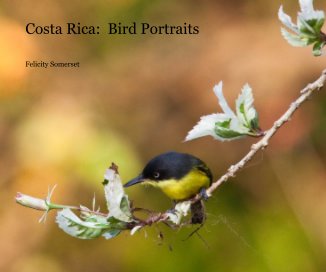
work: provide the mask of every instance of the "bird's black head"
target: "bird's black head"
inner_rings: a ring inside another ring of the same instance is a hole
[[[175,179],[179,180],[192,170],[194,168],[199,168],[205,165],[201,160],[191,155],[183,153],[173,152],[168,152],[159,155],[150,160],[143,170],[139,176],[125,184],[124,187],[128,187],[146,180],[157,182],[170,179]],[[209,169],[207,175],[211,176]]]

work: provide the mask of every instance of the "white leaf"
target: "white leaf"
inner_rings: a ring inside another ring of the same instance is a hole
[[[67,208],[62,210],[57,213],[56,221],[59,226],[63,231],[72,236],[77,238],[84,239],[90,239],[95,238],[101,235],[102,231],[109,226],[105,226],[104,221],[102,223],[94,222],[87,222],[82,220],[69,209],[68,210]]]
[[[313,10],[313,0],[299,0],[299,4],[302,12],[304,13],[308,13],[313,12],[314,8]]]
[[[223,85],[223,82],[221,81],[216,85],[214,86],[213,90],[218,99],[219,104],[221,107],[224,113],[230,118],[234,118],[235,116],[234,112],[232,111],[224,97],[222,89]]]
[[[114,170],[110,168],[105,173],[104,177],[107,182],[104,186],[106,200],[109,211],[108,217],[113,217],[124,222],[128,222],[132,221],[131,214],[129,208],[129,203],[128,196],[124,192],[123,186],[119,174]]]
[[[217,122],[224,122],[228,120],[229,119],[227,115],[225,114],[220,113],[216,114],[212,114],[204,116],[201,117],[199,122],[193,127],[191,131],[189,131],[185,139],[185,141],[189,141],[194,139],[197,138],[205,136],[211,136],[219,140],[223,141],[227,139],[225,139],[216,135],[215,130],[215,126]]]
[[[301,8],[301,12],[299,12],[299,15],[301,15],[305,21],[313,20],[314,19],[319,20],[323,20],[325,17],[324,11],[314,10],[313,5],[313,0],[299,0],[300,8]]]
[[[307,45],[305,41],[304,41],[297,35],[289,33],[288,31],[283,28],[281,28],[281,33],[285,40],[290,44],[295,47],[303,47]]]
[[[251,87],[247,84],[245,84],[241,92],[236,101],[236,110],[238,118],[244,127],[249,128],[251,127],[251,121],[255,119],[257,115],[255,108],[253,107],[253,103],[254,101]],[[239,127],[238,132],[240,128]]]
[[[278,13],[279,20],[286,26],[293,31],[298,34],[299,33],[298,28],[292,21],[291,17],[285,13],[284,14],[283,7],[284,6],[280,6]]]

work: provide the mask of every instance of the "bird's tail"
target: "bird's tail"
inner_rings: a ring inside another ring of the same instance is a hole
[[[191,224],[203,224],[206,219],[205,206],[203,200],[201,200],[196,202],[192,204],[191,205]]]

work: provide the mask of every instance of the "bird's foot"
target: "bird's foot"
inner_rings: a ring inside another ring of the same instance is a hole
[[[167,213],[171,213],[175,215],[176,215],[176,209],[174,207],[169,209],[168,208]]]
[[[206,190],[207,189],[203,187],[202,189],[201,187],[199,194],[203,200],[207,201],[209,197],[207,194]]]

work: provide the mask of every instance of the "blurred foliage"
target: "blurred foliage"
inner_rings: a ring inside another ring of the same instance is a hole
[[[122,1],[51,1],[3,0],[0,4],[0,177],[1,218],[0,271],[44,271],[237,271],[326,271],[326,265],[326,201],[325,88],[315,95],[273,139],[268,149],[259,155],[234,179],[223,185],[207,203],[208,221],[199,232],[202,239],[196,235],[186,239],[193,228],[172,231],[163,226],[144,230],[132,237],[126,233],[112,240],[81,241],[70,237],[58,229],[51,213],[45,226],[38,224],[39,213],[22,208],[14,203],[13,198],[17,191],[41,197],[45,195],[49,185],[59,184],[54,196],[54,202],[90,204],[94,190],[103,207],[102,182],[105,169],[113,161],[119,165],[122,178],[126,181],[138,173],[146,161],[159,153],[170,150],[192,153],[207,162],[217,179],[229,166],[243,156],[254,140],[249,138],[233,143],[222,143],[206,138],[183,144],[183,139],[201,115],[216,112],[219,107],[211,88],[222,79],[227,87],[226,100],[234,101],[242,85],[247,82],[252,86],[262,128],[266,129],[279,117],[298,94],[298,90],[317,77],[325,66],[324,58],[312,58],[309,50],[290,47],[281,36],[277,13],[281,1],[209,1],[126,0]],[[181,24],[188,22],[200,26],[200,34],[196,36],[79,36],[29,36],[24,31],[26,22],[62,24],[71,21],[102,25],[117,20],[122,22],[147,21],[159,24]],[[159,210],[169,208],[171,203],[158,191],[140,186],[127,190],[135,205]],[[81,61],[81,68],[73,70],[55,69],[25,69],[25,60]],[[289,14],[295,14],[299,5],[296,0],[282,1]],[[325,1],[314,1],[316,8],[326,10]]]

